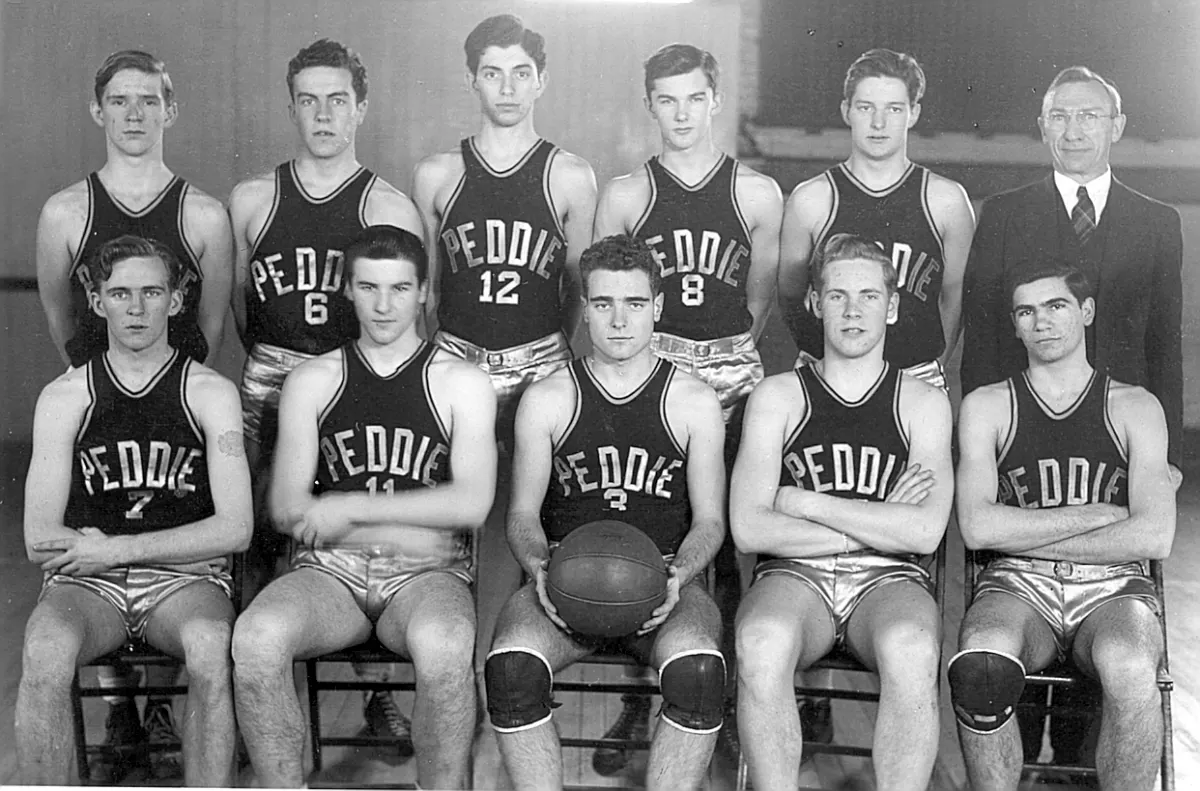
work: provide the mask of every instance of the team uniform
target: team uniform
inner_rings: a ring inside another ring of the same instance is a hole
[[[908,463],[909,440],[899,420],[899,397],[903,372],[888,362],[874,386],[857,402],[846,402],[831,389],[812,365],[795,369],[806,403],[806,411],[783,447],[780,486],[795,486],[844,498],[883,502]],[[850,616],[865,597],[884,584],[912,580],[932,593],[932,581],[916,556],[887,555],[868,550],[810,558],[760,558],[754,573],[754,581],[773,574],[787,574],[806,584],[824,600],[834,624],[837,640],[843,640]]]
[[[436,486],[450,480],[449,458],[450,438],[433,403],[429,381],[431,362],[438,349],[426,342],[393,374],[382,377],[372,369],[353,340],[341,348],[342,379],[335,395],[322,411],[319,427],[319,455],[315,492],[365,492],[382,497],[396,492]],[[297,548],[290,568],[312,568],[333,576],[349,590],[362,611],[376,621],[395,595],[412,580],[425,573],[450,573],[469,584],[473,581],[471,532],[467,531],[436,531],[437,537],[418,549],[370,546],[323,549]]]
[[[246,342],[251,347],[243,371],[241,391],[245,437],[268,447],[276,434],[279,396],[286,375],[303,361],[332,350],[358,337],[359,330],[354,308],[343,292],[344,250],[368,224],[365,215],[367,198],[378,177],[362,167],[325,198],[315,199],[302,186],[293,160],[276,167],[274,201],[269,216],[252,249],[249,278],[246,287]]]
[[[1002,504],[1024,508],[1045,508],[1100,503],[1128,506],[1128,454],[1116,436],[1107,408],[1111,377],[1095,371],[1090,383],[1074,404],[1056,414],[1032,389],[1025,373],[1007,380],[1012,410],[1012,424],[997,463],[999,500]],[[1054,633],[1060,659],[1067,657],[1076,632],[1088,615],[1116,598],[1132,597],[1143,601],[1157,614],[1158,604],[1155,588],[1141,560],[1112,564],[1087,564],[994,554],[976,582],[975,600],[987,593],[1001,593],[1017,597],[1038,612]]]
[[[824,173],[833,195],[830,213],[815,241],[813,250],[819,250],[831,236],[841,233],[851,233],[874,241],[890,255],[898,276],[899,310],[896,324],[888,328],[884,352],[885,360],[917,377],[946,391],[947,386],[939,358],[946,349],[939,303],[945,269],[943,243],[929,208],[928,194],[931,171],[913,163],[896,183],[881,190],[872,190],[851,173],[844,163]],[[823,327],[820,320],[809,311],[806,297],[804,315],[796,320],[796,344],[801,351],[799,363],[809,362],[823,350]]]
[[[108,348],[108,336],[106,322],[92,311],[89,294],[92,281],[88,265],[95,254],[106,242],[127,234],[155,240],[167,246],[181,263],[183,270],[179,288],[184,297],[182,310],[169,320],[169,342],[172,347],[202,363],[210,350],[197,322],[203,277],[198,257],[184,236],[184,201],[191,186],[176,175],[146,207],[136,212],[123,205],[106,190],[97,173],[93,172],[87,177],[88,213],[81,244],[72,261],[69,275],[73,308],[77,323],[76,333],[65,345],[72,367],[80,367]]]
[[[207,467],[205,437],[187,400],[186,383],[193,360],[177,349],[152,379],[139,391],[131,391],[119,381],[103,352],[85,364],[90,400],[75,442],[75,460],[63,525],[70,528],[97,527],[109,535],[132,535],[178,527],[213,516],[215,512]],[[187,564],[186,571],[175,567],[135,566],[116,568],[96,575],[76,576],[52,572],[45,574],[42,596],[54,586],[75,585],[96,594],[114,606],[123,616],[129,638],[143,638],[146,622],[155,607],[172,594],[195,582],[211,582],[231,597],[232,585],[224,556],[202,564]]]
[[[493,170],[476,148],[473,137],[460,141],[464,172],[447,203],[438,232],[443,260],[439,274],[438,319],[440,327],[433,340],[439,347],[481,368],[491,379],[498,396],[497,434],[502,438],[511,436],[517,401],[528,385],[553,373],[571,360],[570,348],[561,328],[562,310],[560,292],[567,256],[565,233],[550,192],[550,172],[559,147],[540,139],[517,164],[504,171]]]
[[[736,403],[745,398],[764,377],[762,363],[750,331],[753,321],[747,306],[745,283],[751,263],[751,236],[736,199],[737,160],[724,154],[707,176],[694,186],[686,185],[655,157],[644,164],[651,189],[650,201],[631,233],[648,244],[658,262],[662,278],[663,311],[651,341],[651,349],[715,388],[727,421]]]

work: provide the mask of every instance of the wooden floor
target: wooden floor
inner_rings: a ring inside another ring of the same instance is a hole
[[[1176,683],[1174,696],[1176,777],[1178,790],[1200,788],[1200,609],[1200,464],[1193,459],[1188,466],[1174,551],[1166,566],[1171,667]],[[0,646],[0,732],[0,786],[17,782],[12,716],[20,673],[21,634],[38,592],[41,572],[25,560],[21,534],[21,492],[29,448],[0,445],[0,596],[5,640]],[[310,778],[310,785],[337,786],[413,782],[413,762],[400,765],[381,749],[327,748],[324,771]],[[620,708],[619,696],[573,693],[556,696],[563,706],[555,711],[555,721],[564,734],[600,737]],[[868,761],[822,756],[804,765],[803,787],[865,791],[875,788]],[[591,750],[570,749],[563,752],[567,783],[601,787],[640,787],[645,758],[634,761],[622,776],[603,778],[591,771]],[[949,791],[966,787],[953,721],[943,689],[941,748],[930,789]],[[485,723],[475,749],[475,788],[507,789],[512,787],[501,765],[493,734]],[[361,693],[328,693],[323,697],[322,718],[337,735],[353,735],[361,725]],[[874,709],[864,704],[837,702],[834,708],[838,739],[869,745]],[[952,536],[946,602],[946,651],[950,651],[963,608],[961,580],[961,544]],[[506,590],[515,578],[514,567],[500,567],[485,578],[480,592],[480,635],[489,632]],[[733,788],[734,768],[725,758],[715,758],[705,787],[713,791]],[[84,709],[91,740],[100,740],[103,729],[103,702],[89,699]],[[590,667],[571,671],[566,677],[620,679],[621,669]],[[482,558],[501,557],[504,549],[499,530],[486,537]],[[146,777],[137,774],[126,779],[126,786],[147,784]],[[243,785],[254,785],[253,772],[247,768],[238,781]],[[400,693],[402,707],[411,709],[411,698]],[[1188,447],[1197,448],[1197,435],[1190,435]],[[333,672],[349,675],[348,667]]]

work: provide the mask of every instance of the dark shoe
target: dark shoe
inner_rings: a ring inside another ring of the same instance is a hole
[[[833,742],[834,736],[834,731],[831,702],[828,698],[806,698],[802,699],[799,712],[802,736],[804,745],[802,760],[807,761],[813,753],[808,746],[812,744],[829,744]]]
[[[718,734],[716,749],[728,758],[732,764],[736,765],[741,752],[736,711],[736,703],[728,700],[725,705],[722,727]]]
[[[603,738],[644,741],[648,739],[649,723],[650,699],[643,695],[622,694],[623,709],[617,720],[605,733]],[[626,765],[629,759],[629,750],[617,747],[598,747],[593,754],[592,765],[595,772],[603,777],[611,776],[621,771]]]
[[[177,780],[183,778],[181,739],[174,725],[172,707],[169,701],[157,702],[147,702],[143,723],[149,747],[149,763],[151,777],[155,780]]]
[[[124,699],[117,703],[110,704],[105,724],[104,752],[91,759],[89,766],[91,783],[103,785],[118,785],[139,763],[144,754],[140,748],[146,743],[146,734],[139,720],[136,704],[132,699]]]
[[[365,723],[361,732],[361,736],[392,739],[396,741],[398,757],[402,763],[411,759],[414,753],[411,731],[411,722],[398,707],[391,693],[387,692],[372,692],[364,708],[364,719]]]

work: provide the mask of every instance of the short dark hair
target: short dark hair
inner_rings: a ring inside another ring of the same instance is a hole
[[[1043,116],[1048,109],[1052,95],[1057,88],[1063,84],[1097,82],[1106,90],[1113,106],[1113,115],[1120,115],[1122,111],[1122,102],[1120,93],[1115,85],[1091,69],[1085,66],[1073,66],[1064,69],[1057,74],[1047,89],[1043,97],[1042,110]]]
[[[172,250],[164,244],[156,240],[127,234],[110,240],[101,245],[89,259],[86,265],[90,283],[89,288],[91,292],[98,293],[101,288],[100,284],[109,279],[116,264],[129,259],[138,257],[157,258],[162,261],[167,271],[168,287],[173,291],[179,288],[183,274],[182,264]]]
[[[373,225],[366,228],[349,244],[345,252],[344,263],[345,282],[348,286],[353,280],[354,264],[358,259],[379,260],[402,260],[411,262],[416,270],[419,284],[425,282],[428,274],[428,258],[424,243],[418,236],[407,230],[391,225]]]
[[[919,103],[925,93],[926,79],[922,68],[913,56],[884,48],[876,48],[863,53],[848,69],[844,83],[844,98],[847,102],[851,101],[857,86],[863,80],[870,77],[893,77],[905,83],[910,106]]]
[[[1086,299],[1093,296],[1093,287],[1086,274],[1078,267],[1063,259],[1052,259],[1019,263],[1009,269],[1005,276],[1005,288],[1009,297],[1010,309],[1017,288],[1043,279],[1054,278],[1062,278],[1069,290],[1080,305]]]
[[[525,27],[523,21],[513,14],[500,14],[488,18],[479,23],[470,33],[464,43],[467,69],[473,76],[477,71],[479,62],[484,51],[491,46],[502,48],[518,45],[531,57],[540,76],[546,65],[545,41],[542,35]]]
[[[818,296],[823,291],[825,271],[830,264],[845,260],[862,259],[879,263],[882,268],[887,293],[889,297],[897,290],[898,276],[891,259],[877,244],[864,237],[846,233],[832,235],[822,246],[814,257],[810,269],[810,280]]]
[[[689,73],[697,69],[701,69],[708,81],[710,87],[716,94],[720,73],[719,65],[711,53],[688,44],[674,43],[661,48],[651,55],[644,63],[644,78],[646,97],[650,98],[656,80]]]
[[[105,89],[117,72],[124,70],[135,70],[150,75],[158,75],[161,79],[164,102],[169,105],[174,101],[173,84],[163,61],[144,51],[130,49],[116,52],[108,56],[96,73],[94,83],[94,93],[97,104],[102,104]]]
[[[598,270],[619,272],[624,271],[644,271],[649,279],[652,295],[657,296],[661,288],[661,275],[659,265],[648,245],[642,240],[626,234],[616,234],[604,238],[594,243],[583,252],[580,258],[580,268],[583,296],[588,295],[588,280],[591,273]]]
[[[348,70],[351,76],[356,103],[360,103],[367,98],[368,86],[367,71],[358,53],[331,39],[322,38],[301,49],[289,62],[286,79],[289,95],[294,99],[294,81],[297,74],[304,69],[315,67],[326,67]]]

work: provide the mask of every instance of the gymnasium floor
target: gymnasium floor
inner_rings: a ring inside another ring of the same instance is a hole
[[[1187,445],[1193,453],[1187,466],[1174,551],[1166,566],[1171,668],[1177,686],[1174,694],[1176,778],[1180,790],[1200,787],[1200,605],[1200,580],[1194,570],[1200,568],[1200,460],[1197,456],[1197,435],[1192,434]],[[21,532],[21,498],[29,447],[0,444],[0,600],[5,634],[11,636],[0,645],[0,737],[0,785],[11,785],[17,780],[11,716],[20,674],[21,633],[38,591],[40,572],[25,560]],[[381,749],[329,748],[326,752],[326,770],[310,779],[313,785],[361,786],[365,784],[413,781],[412,762],[398,767]],[[564,705],[556,711],[556,720],[564,733],[599,736],[616,716],[620,704],[616,696],[603,696],[572,694],[558,696]],[[805,787],[864,791],[875,788],[867,761],[851,758],[821,757],[805,765],[802,780]],[[940,791],[958,790],[966,785],[949,707],[943,705],[941,749],[931,788]],[[589,750],[566,750],[564,758],[567,781],[591,786],[638,787],[645,760],[636,761],[625,775],[605,779],[591,772]],[[359,693],[329,693],[323,700],[323,718],[338,735],[352,735],[362,723]],[[510,789],[491,732],[486,726],[476,746],[475,783],[479,789]],[[873,711],[865,704],[835,704],[835,723],[840,738],[869,744]],[[955,630],[962,611],[960,546],[955,535],[952,539],[946,600],[947,622]],[[481,633],[491,625],[502,602],[496,590],[504,583],[486,585],[481,593]],[[714,763],[708,787],[714,791],[733,788],[733,767],[719,757]],[[104,705],[92,699],[86,708],[90,739],[102,738]],[[481,557],[494,557],[503,548],[498,530],[487,536]],[[592,668],[581,672],[617,677],[621,671]],[[146,785],[145,775],[131,775],[125,785]],[[253,785],[252,771],[246,770],[239,779],[242,785]],[[401,695],[402,706],[411,708],[411,699]],[[947,634],[947,650],[954,635]]]

